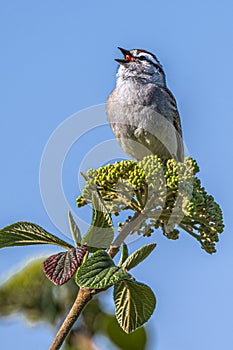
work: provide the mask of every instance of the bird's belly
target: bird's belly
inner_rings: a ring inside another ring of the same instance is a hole
[[[149,154],[156,154],[163,158],[169,158],[177,153],[177,142],[176,131],[172,123],[167,118],[162,115],[154,108],[132,103],[131,104],[121,103],[117,103],[109,103],[107,110],[108,119],[116,137],[124,151],[129,155],[137,159],[140,159]]]

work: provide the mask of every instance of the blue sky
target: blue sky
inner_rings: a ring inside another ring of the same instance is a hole
[[[190,153],[198,162],[201,169],[200,178],[207,189],[221,205],[224,213],[226,228],[217,247],[218,253],[209,257],[192,238],[183,233],[177,242],[169,241],[159,233],[152,238],[158,243],[154,255],[147,259],[142,267],[135,270],[137,279],[152,286],[158,300],[157,309],[148,325],[151,332],[151,342],[149,350],[180,350],[229,349],[233,341],[232,328],[233,261],[232,214],[232,165],[233,91],[232,87],[233,37],[232,12],[233,8],[231,0],[213,1],[134,1],[55,1],[41,1],[33,2],[25,0],[18,2],[10,0],[1,4],[0,23],[1,48],[0,81],[0,95],[1,135],[0,139],[1,159],[0,204],[1,210],[0,223],[1,227],[16,221],[25,220],[38,223],[51,232],[59,233],[47,214],[40,195],[39,178],[40,161],[44,147],[54,130],[71,115],[85,108],[103,103],[114,86],[117,64],[114,60],[119,54],[117,46],[128,48],[144,48],[156,54],[162,63],[166,72],[168,85],[176,98],[181,116],[185,141]],[[0,324],[1,343],[5,350],[11,349],[17,344],[18,348],[39,350],[48,348],[53,335],[44,327],[30,329],[18,319]],[[85,137],[81,146],[77,144],[72,148],[73,158],[68,157],[64,167],[63,185],[70,204],[75,211],[75,198],[78,194],[76,174],[83,150],[92,148],[93,134]],[[3,277],[31,256],[48,252],[48,247],[7,248],[0,252],[0,272]],[[131,244],[130,249],[134,249],[147,241],[140,240]],[[107,139],[113,136],[107,126],[103,133]],[[78,151],[75,165],[71,161]],[[98,142],[98,131],[93,139]]]

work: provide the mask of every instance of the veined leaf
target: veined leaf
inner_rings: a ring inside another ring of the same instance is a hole
[[[79,286],[84,287],[95,289],[99,289],[111,286],[123,279],[132,279],[131,275],[121,268],[116,266],[113,261],[105,251],[100,250],[93,253],[93,254],[79,269],[76,276],[76,282]]]
[[[130,333],[134,331],[138,328],[142,326],[152,315],[156,305],[156,300],[153,291],[147,285],[137,282],[126,280],[121,281],[114,286],[114,301],[116,309],[116,317],[118,322],[120,326],[126,333]]]
[[[91,226],[85,235],[82,239],[81,244],[93,248],[92,250],[100,249],[104,249],[108,248],[113,239],[114,235],[114,230],[111,217],[102,201],[97,192],[94,192],[92,196],[92,201],[93,213]]]
[[[43,262],[43,269],[47,278],[51,280],[55,285],[61,285],[68,281],[73,275],[76,271],[78,267],[82,264],[82,261],[87,250],[86,246],[82,246],[77,248],[73,248],[67,251],[52,255]]]
[[[77,247],[78,246],[79,246],[81,242],[81,234],[79,229],[74,219],[70,210],[68,212],[68,216],[69,220],[70,230],[72,234],[73,239]]]
[[[38,225],[32,223],[26,222],[18,222],[5,227],[0,230],[0,248],[6,247],[17,246],[33,245],[38,244],[54,244],[63,247],[67,249],[73,248],[73,246],[57,237],[49,233],[42,228]]]
[[[121,255],[120,260],[118,264],[118,266],[122,266],[122,265],[124,262],[128,257],[128,249],[126,243],[123,242],[122,247]]]
[[[151,243],[153,244],[150,244],[143,246],[134,252],[126,259],[122,265],[122,267],[126,269],[126,270],[130,270],[131,269],[137,265],[142,261],[152,252],[156,245],[156,243]]]

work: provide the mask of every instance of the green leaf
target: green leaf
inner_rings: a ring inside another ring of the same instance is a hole
[[[144,246],[140,248],[134,252],[126,259],[122,265],[122,267],[126,269],[126,270],[130,270],[131,269],[137,265],[142,261],[152,252],[156,245],[156,243],[152,243]]]
[[[147,285],[137,282],[126,280],[121,281],[114,286],[114,301],[116,309],[116,317],[118,322],[120,326],[127,334],[132,332],[143,325],[152,315],[156,305],[156,301],[155,296],[152,290]]]
[[[82,239],[81,244],[93,248],[92,251],[94,251],[97,249],[104,249],[108,248],[113,239],[114,235],[114,230],[111,217],[107,210],[98,193],[94,192],[92,196],[92,202],[93,210],[92,223],[89,229],[85,235]]]
[[[63,247],[67,249],[73,248],[73,246],[57,237],[49,233],[42,228],[38,225],[32,223],[26,222],[17,222],[6,227],[0,230],[0,248],[6,247],[17,246],[33,245],[38,244],[54,244]]]
[[[116,266],[113,261],[105,251],[100,250],[93,253],[93,254],[79,269],[76,275],[76,282],[79,286],[88,288],[99,289],[111,286],[123,279],[132,279],[131,275],[121,268]]]
[[[126,243],[123,242],[122,247],[121,255],[120,260],[118,264],[118,266],[121,266],[128,257],[128,249]]]
[[[81,244],[81,239],[82,239],[80,231],[74,219],[70,210],[68,212],[68,216],[69,220],[70,230],[72,234],[73,239],[77,247],[78,246]]]

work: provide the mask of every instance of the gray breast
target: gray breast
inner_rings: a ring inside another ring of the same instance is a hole
[[[134,158],[141,159],[145,156],[151,154],[156,154],[162,158],[176,157],[178,147],[177,142],[176,131],[172,122],[172,118],[169,114],[165,115],[163,112],[164,106],[159,104],[161,99],[156,100],[153,96],[153,84],[148,84],[147,89],[141,89],[137,86],[132,86],[132,84],[124,84],[116,87],[108,98],[106,110],[109,122],[117,139],[125,153]]]

